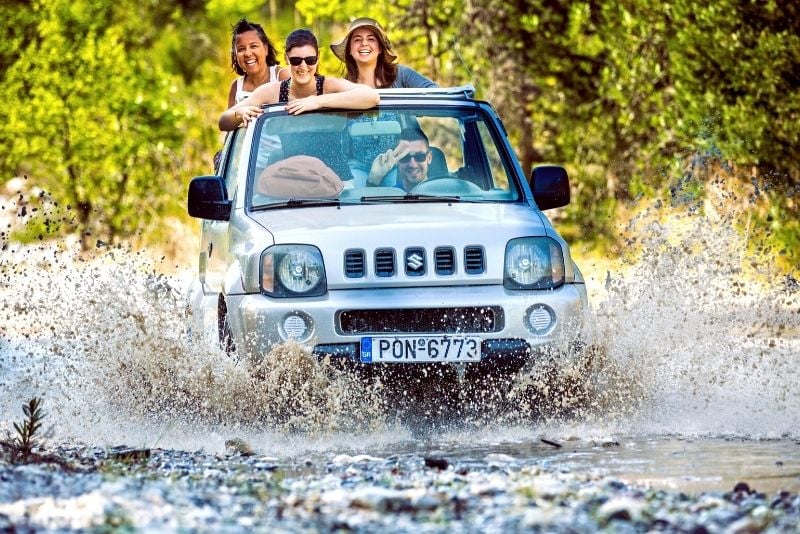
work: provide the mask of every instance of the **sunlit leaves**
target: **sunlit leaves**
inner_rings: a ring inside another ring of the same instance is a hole
[[[145,51],[126,48],[123,27],[107,23],[120,16],[105,2],[54,1],[41,5],[38,38],[29,44],[9,71],[6,82],[11,94],[7,129],[1,134],[9,140],[12,150],[7,154],[6,165],[11,169],[28,169],[33,182],[51,193],[54,199],[77,208],[81,232],[89,232],[109,240],[136,233],[164,208],[157,192],[161,189],[174,191],[178,183],[163,180],[170,165],[171,152],[179,145],[180,137],[175,125],[183,115],[170,90],[170,76],[148,60]],[[152,210],[140,210],[145,204]]]

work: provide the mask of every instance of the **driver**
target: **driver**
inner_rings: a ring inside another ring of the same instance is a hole
[[[408,191],[428,178],[428,169],[432,159],[428,138],[423,131],[417,128],[407,128],[401,131],[397,147],[378,155],[372,163],[366,184],[376,186],[381,185],[398,187]],[[397,173],[390,173],[396,167]],[[394,176],[394,183],[391,182]]]

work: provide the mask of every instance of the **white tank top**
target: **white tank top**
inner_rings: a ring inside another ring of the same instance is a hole
[[[243,90],[243,83],[244,77],[239,77],[236,82],[236,88],[235,103],[238,103],[250,96],[252,92]],[[277,65],[269,66],[269,81],[278,81],[278,72],[281,66]]]

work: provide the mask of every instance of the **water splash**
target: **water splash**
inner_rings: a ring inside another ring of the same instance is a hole
[[[398,397],[382,379],[364,384],[332,365],[314,360],[298,346],[282,346],[258,365],[234,360],[217,348],[194,342],[186,336],[184,303],[187,274],[165,275],[163,266],[145,254],[122,248],[101,247],[88,257],[64,242],[36,247],[5,246],[0,262],[0,300],[3,309],[0,366],[0,421],[18,418],[19,405],[32,396],[44,396],[56,437],[98,443],[219,449],[233,435],[245,436],[256,448],[277,454],[345,446],[391,443],[411,439],[409,427],[389,417]],[[628,226],[630,250],[607,273],[587,272],[593,296],[594,332],[590,367],[577,358],[568,365],[559,382],[551,382],[548,367],[534,367],[504,387],[512,392],[504,399],[493,394],[498,384],[453,390],[450,408],[473,429],[493,440],[538,435],[600,439],[609,435],[797,437],[800,426],[800,326],[799,290],[772,271],[768,258],[749,258],[745,240],[729,221],[712,210],[693,209],[666,219],[640,214]],[[463,431],[455,424],[450,436]]]
[[[626,420],[616,422],[621,432],[640,434],[719,435],[758,437],[797,437],[800,426],[800,361],[800,291],[785,282],[788,278],[774,268],[769,257],[748,256],[746,238],[735,229],[735,213],[723,216],[708,203],[703,211],[674,212],[667,222],[656,222],[646,214],[631,223],[628,232],[640,235],[637,253],[619,273],[606,275],[605,296],[596,303],[597,337],[611,361],[615,362],[643,392],[639,410]]]

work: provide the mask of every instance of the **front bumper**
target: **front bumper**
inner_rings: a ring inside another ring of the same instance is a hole
[[[542,351],[549,347],[565,346],[580,339],[588,306],[584,284],[566,284],[557,289],[538,291],[512,291],[498,285],[486,286],[469,286],[332,290],[322,297],[295,299],[277,299],[258,294],[230,295],[226,297],[229,317],[236,346],[251,358],[262,358],[274,346],[288,340],[284,323],[288,317],[301,317],[308,327],[306,335],[300,341],[316,353],[358,361],[361,337],[365,335],[387,335],[387,331],[346,333],[341,323],[342,311],[379,310],[399,311],[413,309],[494,308],[502,318],[490,331],[464,332],[482,339],[481,365],[497,365],[504,361],[522,361],[529,353]],[[526,324],[531,308],[546,306],[553,318],[552,324],[537,335]],[[418,324],[414,333],[403,330],[399,324],[389,335],[409,335],[422,334]],[[431,334],[437,333],[432,326]]]

